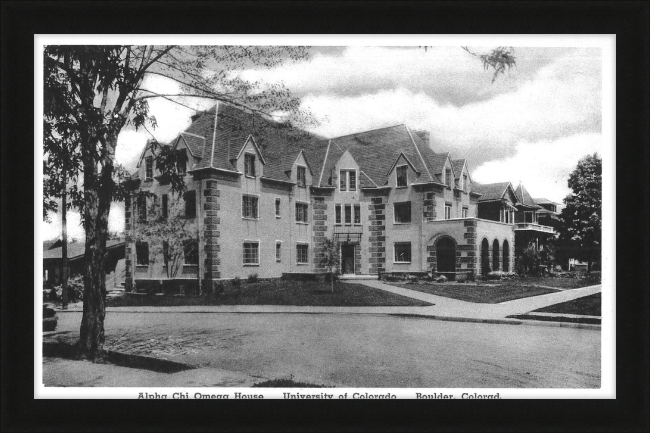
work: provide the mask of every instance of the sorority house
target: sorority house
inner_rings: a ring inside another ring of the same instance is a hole
[[[442,274],[453,279],[463,279],[487,269],[513,271],[517,229],[527,232],[525,242],[552,234],[552,228],[537,224],[536,212],[543,209],[532,200],[521,184],[515,192],[509,183],[486,185],[474,184],[465,159],[454,159],[435,144],[429,132],[412,130],[404,124],[337,137],[327,138],[283,127],[224,103],[192,116],[192,124],[169,144],[183,156],[178,170],[185,175],[187,191],[183,197],[186,218],[191,219],[196,229],[197,247],[186,254],[180,271],[172,279],[193,288],[212,284],[216,281],[255,274],[261,278],[277,278],[284,274],[324,272],[321,249],[325,239],[335,239],[340,247],[340,274],[375,275],[381,272]],[[135,229],[146,213],[147,199],[126,201],[126,291],[139,287],[137,282],[168,279],[162,261],[150,257],[148,244],[136,238]],[[156,170],[156,162],[149,144],[144,150],[131,183],[134,191],[147,191],[159,197],[164,207],[171,198],[169,182]]]

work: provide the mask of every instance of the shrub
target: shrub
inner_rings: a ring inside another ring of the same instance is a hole
[[[439,283],[443,283],[447,282],[447,278],[443,275],[441,275],[434,280]]]
[[[413,275],[411,275],[407,277],[407,284],[416,284],[418,282],[418,278],[415,276]]]
[[[490,280],[508,280],[513,278],[517,275],[516,274],[511,272],[497,271],[493,271],[489,273],[488,272],[487,279]]]
[[[247,278],[247,282],[250,283],[254,283],[258,282],[258,275],[255,273],[251,273],[253,274],[249,274],[249,275]]]
[[[284,273],[283,272],[280,278],[281,281],[285,281],[289,280],[289,278],[288,274]]]
[[[238,277],[236,277],[232,279],[231,282],[234,287],[240,287],[241,285],[241,279]]]
[[[79,275],[68,279],[68,302],[74,302],[83,300],[83,289],[84,291],[83,277]],[[49,295],[51,300],[62,301],[63,288],[62,284],[54,287],[52,291]]]

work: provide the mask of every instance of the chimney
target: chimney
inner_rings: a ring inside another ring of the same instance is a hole
[[[418,131],[414,131],[421,140],[428,146],[430,146],[430,132],[425,130],[420,130]]]
[[[204,111],[198,111],[198,112],[191,116],[191,122],[193,123],[200,117],[204,114]]]

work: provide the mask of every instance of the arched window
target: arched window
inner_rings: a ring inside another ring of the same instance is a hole
[[[502,254],[503,260],[503,270],[504,272],[508,272],[510,271],[509,264],[509,257],[510,255],[509,244],[507,240],[504,240],[503,245],[503,256]]]
[[[487,240],[488,239],[483,239],[481,247],[481,271],[482,275],[488,275],[486,274],[490,271],[489,260],[489,244]]]
[[[492,256],[492,270],[494,271],[498,271],[499,269],[499,245],[498,240],[495,239],[493,243]]]

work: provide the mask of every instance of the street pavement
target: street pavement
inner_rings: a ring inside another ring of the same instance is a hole
[[[106,349],[182,362],[199,368],[178,373],[168,374],[85,362],[46,358],[43,365],[43,379],[46,386],[157,386],[248,386],[263,379],[286,378],[334,386],[359,387],[499,387],[594,388],[600,385],[600,338],[599,325],[564,324],[559,328],[548,322],[532,322],[505,318],[510,315],[526,313],[536,309],[600,292],[600,285],[515,300],[497,304],[470,303],[388,285],[372,279],[357,282],[382,290],[436,304],[428,307],[306,307],[284,306],[134,307],[107,308],[106,325]],[[75,304],[65,311],[59,310],[58,334],[44,339],[71,342],[77,340],[82,304]],[[511,326],[523,324],[538,323],[546,326]]]

